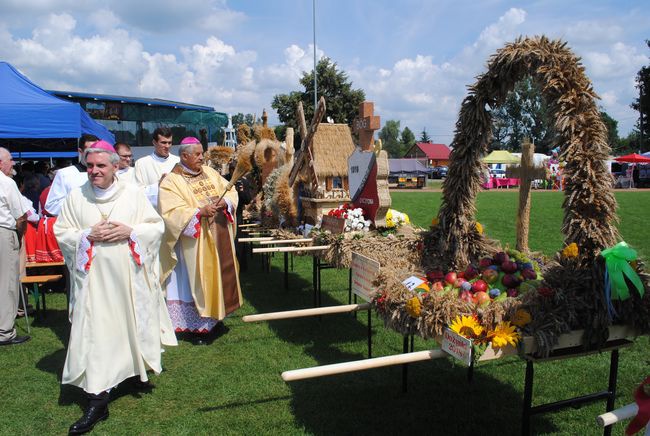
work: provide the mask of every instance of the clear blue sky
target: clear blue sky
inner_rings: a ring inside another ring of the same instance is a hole
[[[266,107],[273,124],[279,122],[270,105],[273,95],[298,90],[301,73],[313,67],[312,36],[312,0],[227,1],[223,0],[103,0],[1,0],[0,5],[0,59],[11,63],[44,88],[163,98],[213,106],[219,111],[261,114]],[[383,121],[394,118],[418,134],[424,127],[435,142],[450,143],[459,106],[468,85],[480,74],[490,53],[519,36],[544,34],[553,38],[562,38],[581,57],[604,109],[618,122],[621,135],[630,132],[638,116],[628,107],[635,97],[634,78],[640,67],[649,64],[650,51],[643,40],[650,39],[650,1],[508,1],[316,0],[317,56],[329,56],[349,75],[354,87],[364,89]]]

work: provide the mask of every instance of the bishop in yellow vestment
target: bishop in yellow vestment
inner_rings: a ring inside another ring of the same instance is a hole
[[[208,333],[224,317],[241,306],[242,300],[234,242],[236,224],[234,219],[238,196],[234,188],[229,190],[221,201],[216,202],[229,184],[218,172],[207,166],[203,166],[203,149],[197,138],[185,138],[181,143],[179,151],[181,161],[161,182],[159,192],[159,211],[165,223],[165,232],[160,253],[163,284],[166,288],[167,306],[176,332]]]

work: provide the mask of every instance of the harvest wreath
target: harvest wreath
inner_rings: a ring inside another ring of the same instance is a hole
[[[380,229],[371,232],[336,235],[320,232],[315,234],[315,244],[331,246],[319,257],[339,267],[349,267],[352,251],[358,252],[379,261],[382,268],[376,281],[377,293],[372,304],[387,326],[405,334],[417,334],[425,338],[439,337],[448,325],[460,334],[496,348],[517,344],[522,336],[533,336],[538,355],[548,355],[561,334],[583,329],[582,344],[586,347],[597,347],[607,341],[610,326],[617,324],[629,326],[638,334],[650,333],[650,278],[634,251],[620,240],[616,227],[616,202],[611,191],[612,182],[605,165],[609,151],[605,126],[595,103],[596,95],[578,59],[562,42],[536,37],[517,40],[501,49],[489,60],[487,72],[479,77],[462,104],[453,142],[448,177],[444,180],[442,205],[429,231],[419,231],[406,224],[393,233]],[[474,218],[476,195],[480,188],[481,160],[491,139],[491,110],[499,106],[516,83],[528,74],[537,82],[553,114],[566,176],[563,229],[566,247],[550,259],[501,247],[499,242],[487,238]],[[411,276],[420,278],[421,285],[409,289],[402,282]]]

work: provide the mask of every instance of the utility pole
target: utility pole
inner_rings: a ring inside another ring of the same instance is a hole
[[[314,69],[314,112],[315,114],[318,103],[318,99],[317,94],[318,96],[317,85],[317,71],[316,48],[316,13],[315,15],[316,0],[313,0],[313,47]]]

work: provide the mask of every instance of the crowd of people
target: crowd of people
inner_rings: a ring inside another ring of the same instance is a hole
[[[20,289],[21,245],[24,259],[40,261],[38,253],[44,251],[45,262],[58,258],[64,261],[68,271],[70,335],[61,383],[77,386],[87,394],[88,403],[83,416],[70,427],[69,434],[83,434],[108,417],[109,392],[121,382],[132,383],[137,389],[148,389],[148,372],[160,373],[162,347],[177,345],[176,333],[198,335],[197,343],[216,329],[225,317],[240,307],[242,299],[235,245],[239,196],[235,188],[226,191],[228,180],[204,163],[203,147],[197,137],[182,138],[177,156],[170,153],[173,137],[170,128],[162,127],[153,132],[154,151],[131,165],[132,151],[128,144],[112,144],[86,134],[80,139],[78,163],[57,170],[50,180],[46,164],[22,165],[15,181],[14,163],[8,149],[0,148],[0,276],[0,345],[18,345],[29,341],[29,336],[17,336],[15,327]]]

